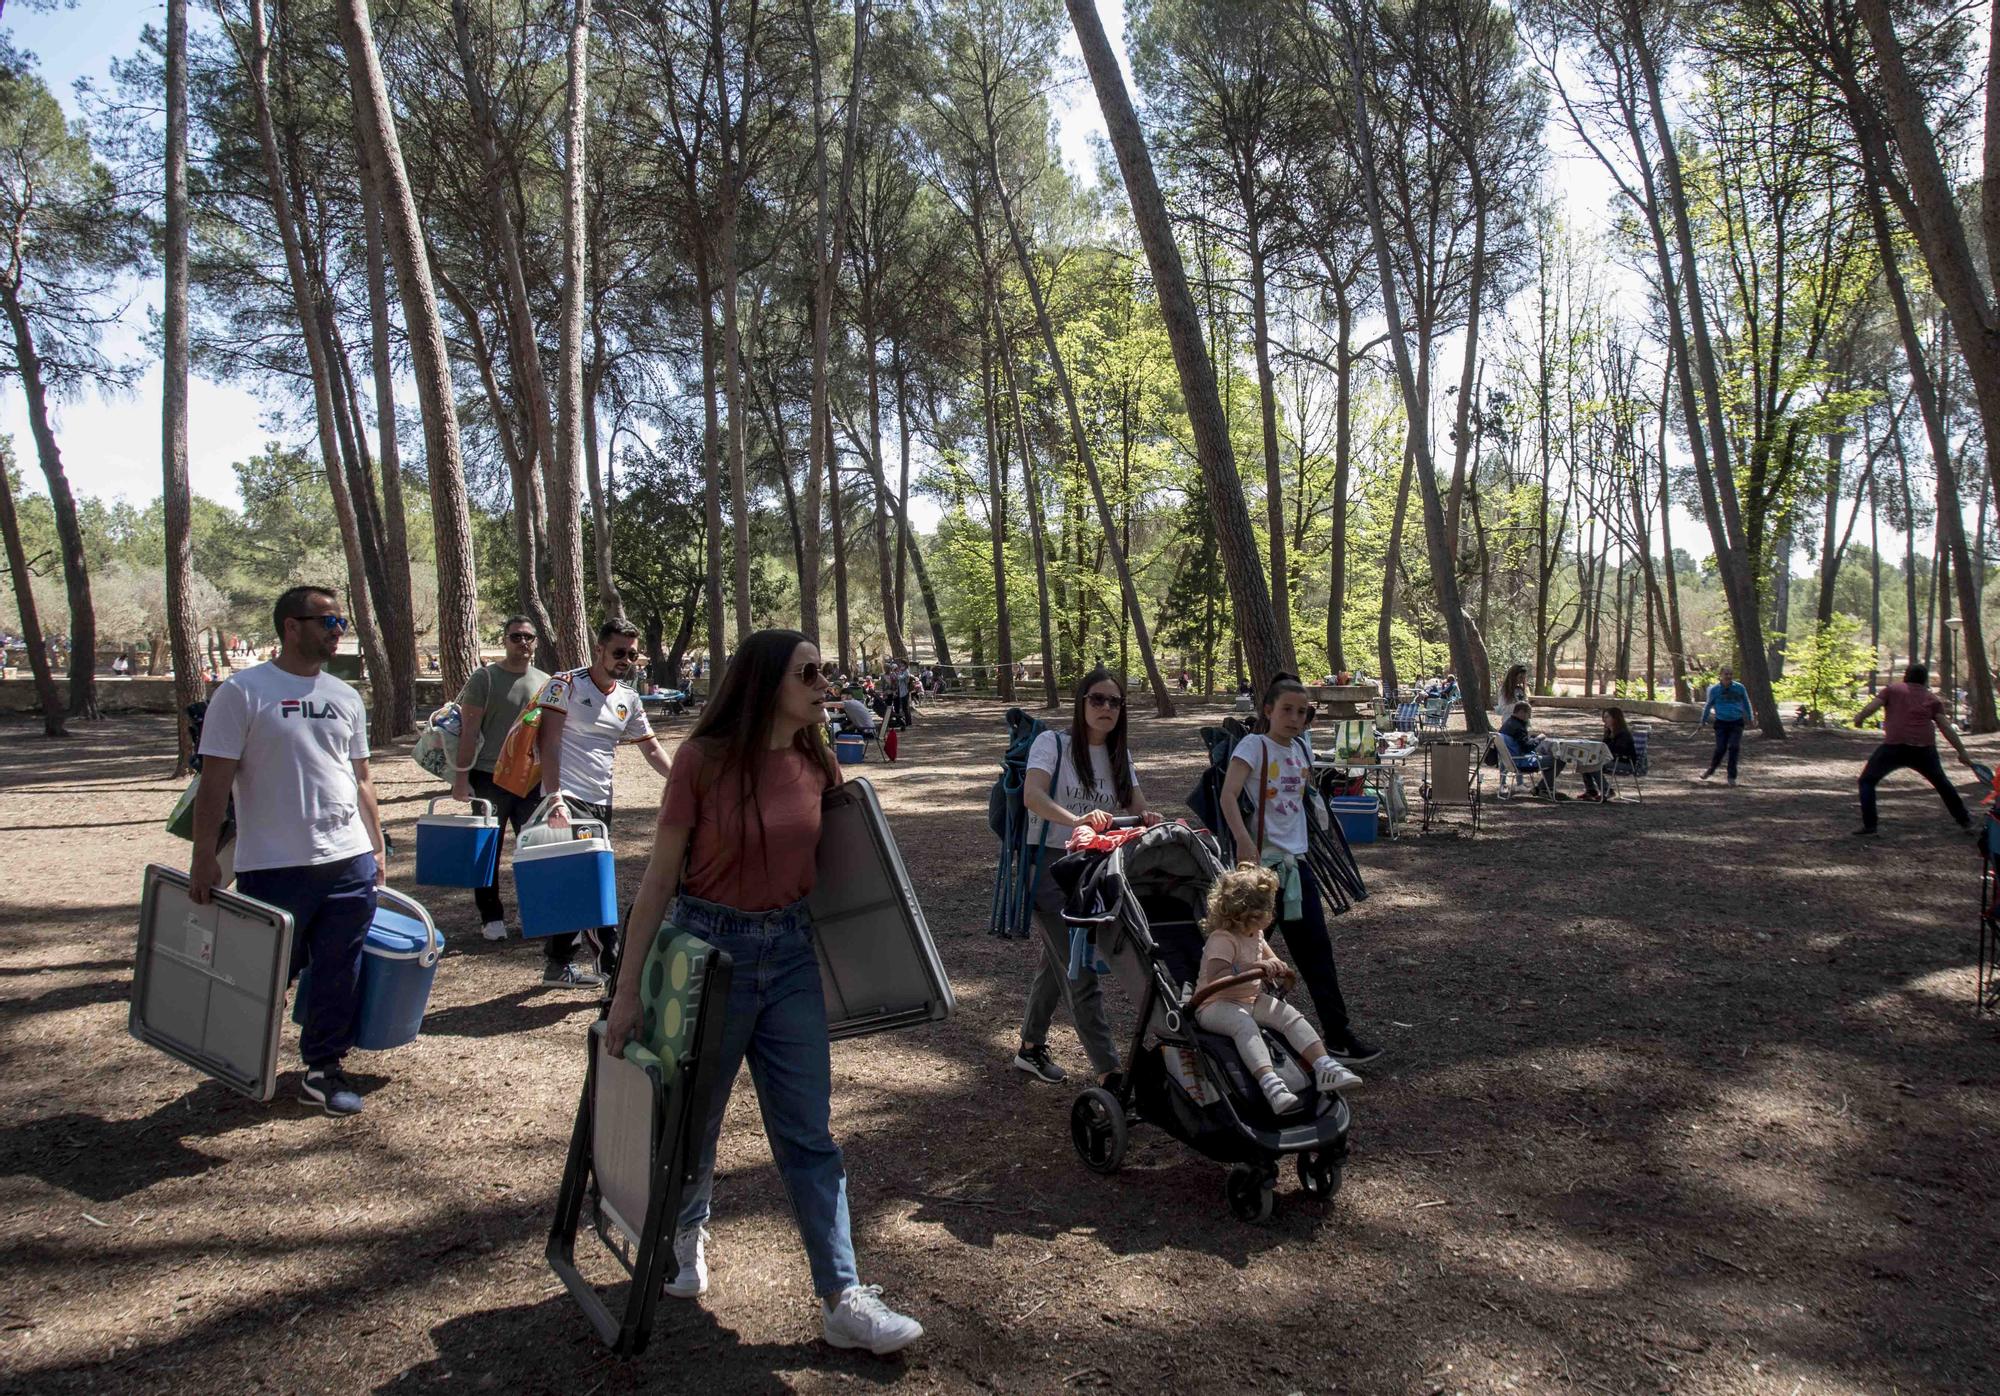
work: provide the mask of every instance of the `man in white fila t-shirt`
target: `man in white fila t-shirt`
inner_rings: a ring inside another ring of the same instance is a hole
[[[292,977],[310,963],[300,1043],[305,1069],[301,1097],[337,1117],[360,1112],[362,1099],[340,1067],[355,1038],[364,944],[384,874],[382,835],[370,771],[366,711],[356,689],[322,670],[349,626],[333,590],[298,585],[280,595],[272,612],[280,643],[275,659],[233,674],[210,697],[201,734],[202,773],[194,813],[194,854],[190,872],[191,900],[204,905],[221,879],[216,844],[233,788],[235,802],[237,890],[293,916]]]

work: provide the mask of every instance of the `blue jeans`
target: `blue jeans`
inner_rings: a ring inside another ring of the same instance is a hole
[[[308,983],[300,1048],[307,1069],[335,1068],[353,1045],[360,1005],[360,981],[364,944],[376,910],[376,860],[370,852],[332,863],[239,872],[236,887],[245,895],[290,912],[294,920],[290,973],[294,982],[308,963],[314,968]]]
[[[810,917],[803,902],[768,913],[748,913],[682,894],[671,911],[669,924],[726,952],[733,962],[714,1097],[701,1147],[698,1185],[684,1205],[678,1224],[681,1230],[704,1224],[710,1215],[714,1164],[724,1113],[740,1066],[747,1057],[768,1139],[808,1255],[815,1292],[830,1300],[858,1281],[851,1236],[846,1177],[841,1153],[830,1134],[830,1049],[825,1001]]]

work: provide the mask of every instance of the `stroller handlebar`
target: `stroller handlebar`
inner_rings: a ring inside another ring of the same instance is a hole
[[[1220,978],[1198,988],[1188,1000],[1184,1010],[1190,1015],[1195,1014],[1207,1001],[1223,991],[1259,981],[1267,981],[1272,977],[1271,972],[1266,966],[1259,964],[1248,970]]]

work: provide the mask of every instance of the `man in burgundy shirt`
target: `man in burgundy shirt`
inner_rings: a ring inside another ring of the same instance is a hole
[[[1863,826],[1856,833],[1857,838],[1877,835],[1876,784],[1892,771],[1908,767],[1925,776],[1963,830],[1974,827],[1964,803],[1943,770],[1936,743],[1937,733],[1942,732],[1968,767],[1973,763],[1940,698],[1929,690],[1929,669],[1921,663],[1908,666],[1901,682],[1887,684],[1853,719],[1857,727],[1879,710],[1884,714],[1882,743],[1873,752],[1858,779]]]

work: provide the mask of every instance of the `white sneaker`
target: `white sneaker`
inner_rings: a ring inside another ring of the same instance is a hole
[[[482,926],[481,932],[484,939],[489,942],[500,942],[507,939],[507,928],[504,920],[493,920],[485,922]]]
[[[693,1298],[705,1294],[708,1288],[708,1274],[705,1256],[705,1243],[709,1235],[704,1227],[697,1226],[677,1233],[674,1243],[674,1252],[678,1267],[676,1277],[663,1286],[662,1292],[670,1297]]]
[[[1282,1115],[1298,1108],[1299,1100],[1285,1085],[1278,1075],[1272,1073],[1260,1076],[1260,1083],[1264,1094],[1274,1113]]]
[[[1322,1058],[1314,1067],[1315,1086],[1321,1094],[1331,1093],[1344,1094],[1363,1085],[1362,1078],[1342,1064],[1328,1056]]]
[[[827,1344],[843,1349],[864,1348],[878,1356],[894,1353],[914,1342],[924,1334],[920,1323],[889,1308],[880,1298],[881,1287],[877,1285],[852,1285],[833,1303],[822,1302],[822,1331]]]

